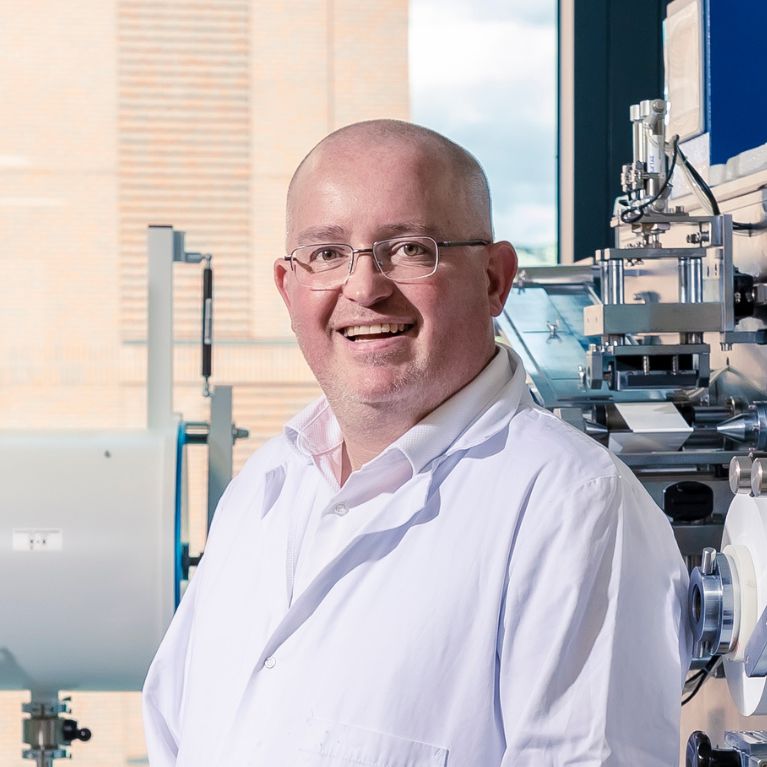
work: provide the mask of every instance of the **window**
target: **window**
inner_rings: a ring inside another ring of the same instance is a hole
[[[523,265],[556,262],[556,78],[557,56],[556,10],[555,0],[513,0],[478,0],[472,4],[461,0],[410,0],[410,62],[411,120],[445,134],[470,150],[480,161],[488,176],[493,197],[495,232],[497,239],[509,239],[516,245]]]

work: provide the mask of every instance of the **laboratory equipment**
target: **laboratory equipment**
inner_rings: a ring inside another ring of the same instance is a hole
[[[4,467],[0,490],[0,602],[9,608],[0,633],[0,689],[31,690],[31,701],[24,705],[24,757],[50,767],[55,759],[65,758],[72,740],[88,740],[91,732],[66,716],[69,702],[59,699],[59,690],[138,690],[181,595],[191,567],[199,562],[200,552],[190,553],[184,533],[185,446],[208,444],[208,523],[232,472],[232,443],[248,433],[232,424],[232,387],[211,385],[213,287],[212,256],[185,250],[183,233],[165,225],[148,228],[147,427],[130,430],[0,432],[0,464]],[[186,423],[173,409],[173,264],[203,264],[202,353],[203,395],[210,400],[210,421]]]

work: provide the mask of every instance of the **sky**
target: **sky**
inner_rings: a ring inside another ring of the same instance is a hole
[[[496,239],[510,239],[515,245],[531,247],[553,245],[556,239],[556,0],[410,0],[410,62],[411,120],[441,132],[466,147],[479,159],[486,171],[492,190]]]

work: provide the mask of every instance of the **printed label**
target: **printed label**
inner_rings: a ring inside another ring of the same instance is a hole
[[[38,528],[29,528],[25,529],[13,529],[13,536],[12,547],[14,551],[57,551],[63,549],[63,531],[60,529]]]

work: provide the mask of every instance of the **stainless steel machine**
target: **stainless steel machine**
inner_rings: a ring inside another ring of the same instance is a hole
[[[597,251],[593,258],[570,266],[523,268],[496,327],[523,357],[538,402],[615,451],[630,466],[671,521],[681,551],[691,569],[690,614],[696,640],[691,689],[697,691],[706,679],[724,670],[733,700],[742,714],[767,713],[767,348],[767,188],[765,173],[723,185],[716,197],[686,156],[677,136],[666,137],[667,102],[655,98],[630,107],[634,159],[621,172],[622,197],[616,204],[612,221],[614,245]],[[704,732],[695,732],[688,745],[688,765],[767,765],[767,733],[728,732],[725,748],[713,748]],[[693,193],[672,196],[677,180]]]
[[[765,422],[767,391],[760,392],[759,373],[751,377],[732,361],[762,354],[767,332],[760,315],[767,304],[767,286],[749,263],[736,267],[738,234],[756,234],[756,230],[735,229],[731,213],[713,212],[691,213],[669,200],[674,176],[684,166],[676,139],[665,141],[664,130],[665,101],[652,99],[631,108],[634,143],[634,161],[624,166],[621,179],[625,198],[619,202],[613,220],[615,246],[597,251],[592,260],[571,266],[523,268],[497,328],[522,354],[540,403],[617,451],[672,519],[681,550],[693,565],[706,545],[718,545],[730,496],[726,469],[733,458],[767,446]]]

